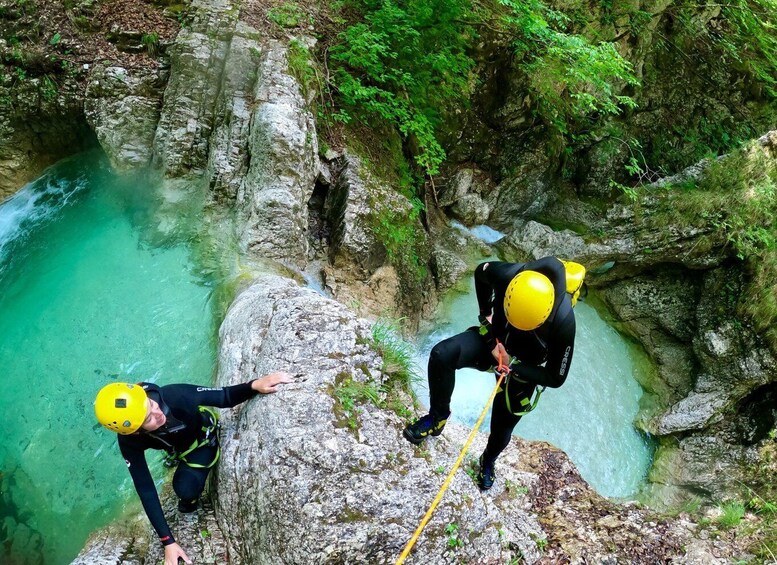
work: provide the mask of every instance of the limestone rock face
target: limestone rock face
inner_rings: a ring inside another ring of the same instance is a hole
[[[164,559],[164,550],[160,543],[145,514],[141,513],[113,523],[93,533],[71,565],[143,565],[149,563],[162,563]],[[194,563],[209,565],[220,565],[229,561],[225,540],[210,502],[206,500],[193,514],[182,514],[176,510],[177,499],[168,483],[162,490],[160,497],[165,515],[177,541]]]
[[[237,193],[240,241],[243,247],[252,253],[305,266],[308,250],[307,230],[308,224],[308,202],[311,198],[318,170],[317,137],[312,114],[307,110],[297,82],[289,73],[285,47],[278,43],[271,43],[262,55],[255,98],[256,106],[252,113],[248,143],[250,165]]]
[[[510,167],[513,172],[498,185],[497,190],[492,193],[487,201],[491,209],[491,220],[494,225],[500,228],[509,228],[521,222],[522,218],[531,217],[542,211],[551,199],[553,191],[557,189],[553,184],[551,171],[552,165],[543,149],[527,149],[511,157]]]
[[[463,259],[447,250],[442,248],[437,248],[432,252],[433,270],[438,291],[443,292],[456,284],[467,271],[469,267]]]
[[[88,122],[95,132],[102,148],[108,156],[113,167],[120,172],[149,165],[152,155],[152,147],[157,124],[159,120],[162,95],[161,86],[162,82],[157,72],[148,70],[132,71],[119,67],[106,67],[97,64],[91,71],[84,104],[84,110]]]
[[[46,89],[51,87],[41,78],[32,78],[19,84],[9,75],[0,76],[0,202],[18,191],[23,185],[37,177],[44,168],[64,157],[93,146],[97,142],[83,116],[83,103],[75,80],[63,80],[54,96]],[[6,42],[0,38],[0,54]]]
[[[251,108],[253,107],[259,66],[263,49],[257,32],[241,22],[237,22],[225,62],[222,77],[222,87],[215,103],[214,116],[214,127],[210,142],[210,149],[207,166],[211,192],[216,200],[232,203],[236,200],[238,191],[248,168],[250,157],[248,143],[251,121]]]
[[[451,178],[446,189],[441,191],[438,202],[439,206],[448,209],[452,217],[456,218],[466,225],[470,226],[485,223],[490,216],[491,210],[484,198],[491,198],[495,187],[493,182],[485,172],[476,167],[466,167],[458,170]]]
[[[330,190],[325,207],[325,213],[332,228],[332,236],[329,254],[332,265],[338,269],[349,269],[357,276],[363,276],[373,272],[386,261],[386,251],[370,227],[374,223],[371,218],[373,213],[372,207],[375,202],[389,199],[390,190],[371,180],[358,157],[351,153],[346,153],[343,158],[343,164],[335,184]]]
[[[332,184],[328,189],[322,211],[330,230],[330,235],[327,256],[329,266],[325,269],[326,285],[334,297],[345,304],[357,304],[357,310],[364,315],[374,315],[381,312],[397,315],[400,302],[403,298],[400,292],[400,277],[395,267],[389,263],[387,250],[376,231],[381,215],[392,216],[408,215],[412,209],[409,200],[370,173],[357,155],[347,150],[341,159]],[[420,229],[417,237],[425,237]]]
[[[200,175],[204,173],[208,155],[208,141],[213,128],[214,107],[221,85],[221,79],[231,36],[239,12],[229,0],[193,0],[192,5],[193,20],[190,26],[182,29],[169,51],[171,62],[171,73],[165,92],[161,116],[154,140],[154,164],[169,178]]]
[[[545,225],[535,221],[529,221],[518,225],[508,236],[499,242],[498,247],[512,259],[519,261],[532,261],[549,255],[553,255],[566,259],[574,259],[590,265],[600,263],[609,260],[611,249],[603,244],[587,244],[582,237],[571,230],[556,231]]]

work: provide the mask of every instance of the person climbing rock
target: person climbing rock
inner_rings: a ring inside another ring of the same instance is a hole
[[[145,511],[164,546],[165,565],[177,565],[179,558],[190,564],[189,558],[174,538],[165,518],[155,486],[145,458],[145,449],[165,450],[170,466],[178,465],[173,478],[173,489],[179,498],[178,509],[182,514],[195,511],[210,470],[220,458],[218,413],[211,407],[230,408],[246,401],[260,393],[267,394],[276,392],[279,385],[293,382],[291,375],[283,372],[276,372],[242,384],[220,388],[212,388],[186,384],[173,384],[160,387],[151,383],[112,383],[105,386],[98,392],[94,405],[98,422],[118,435],[119,450],[124,458]]]
[[[450,401],[454,388],[456,370],[467,367],[483,371],[495,366],[506,374],[492,406],[491,427],[487,445],[479,460],[480,466],[477,482],[482,491],[491,488],[495,479],[495,460],[509,443],[512,432],[521,417],[533,409],[543,389],[560,387],[566,380],[572,360],[576,328],[573,308],[582,288],[585,268],[576,263],[564,263],[555,257],[546,257],[529,263],[485,262],[475,269],[475,286],[479,309],[479,327],[474,326],[435,345],[430,354],[428,365],[430,412],[406,427],[403,432],[404,437],[413,444],[419,444],[429,436],[441,435],[450,413]]]

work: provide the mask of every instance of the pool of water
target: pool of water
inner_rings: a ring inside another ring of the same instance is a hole
[[[636,494],[643,483],[652,460],[652,445],[633,425],[643,391],[635,378],[638,372],[648,370],[647,357],[602,320],[593,308],[583,302],[575,307],[577,329],[574,355],[570,372],[564,385],[557,389],[547,388],[534,412],[521,419],[513,434],[529,439],[544,440],[564,450],[575,463],[583,477],[601,494],[612,497],[628,497]],[[429,351],[436,343],[477,323],[478,308],[471,274],[468,292],[452,292],[447,295],[436,312],[432,330],[420,336],[418,364],[425,377]],[[495,384],[493,374],[464,369],[457,372],[456,385],[451,403],[452,419],[474,426]],[[428,407],[428,391],[425,378],[418,392],[423,403]],[[490,423],[490,412],[481,429],[487,430]]]
[[[101,152],[89,152],[61,162],[0,206],[0,414],[4,415],[0,443],[0,564],[59,564],[71,561],[92,531],[110,521],[130,505],[140,507],[113,434],[95,424],[92,401],[99,387],[111,381],[210,382],[216,356],[211,282],[194,263],[190,246],[169,241],[163,246],[153,244],[152,217],[155,188],[150,176],[115,177]]]

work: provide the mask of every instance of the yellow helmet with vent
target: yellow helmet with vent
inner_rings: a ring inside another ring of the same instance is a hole
[[[112,383],[105,386],[98,392],[94,404],[96,417],[99,423],[110,430],[123,435],[128,435],[133,433],[141,427],[147,415],[147,395],[145,391],[140,385],[125,383]]]
[[[504,300],[504,309],[508,322],[513,326],[521,330],[528,331],[535,329],[545,322],[552,310],[555,297],[554,289],[550,280],[544,275],[535,271],[523,271],[514,277],[507,287]]]

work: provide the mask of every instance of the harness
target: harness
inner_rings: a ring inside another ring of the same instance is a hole
[[[192,468],[197,468],[210,469],[216,464],[220,457],[220,446],[218,442],[218,430],[220,429],[219,418],[219,414],[213,408],[205,406],[198,406],[200,413],[206,416],[208,420],[206,424],[201,427],[201,431],[205,433],[202,439],[196,439],[183,453],[178,453],[173,450],[167,451],[164,460],[164,464],[169,467],[175,466],[178,462],[182,462]],[[212,461],[207,465],[191,462],[187,460],[187,456],[199,448],[206,446],[216,446],[216,453]]]
[[[542,394],[546,388],[545,386],[535,387],[534,398],[525,397],[520,400],[522,411],[514,412],[511,407],[509,392],[509,384],[514,378],[517,382],[518,378],[511,373],[506,377],[505,388],[505,400],[508,411],[515,416],[524,416],[534,410],[537,405]]]

